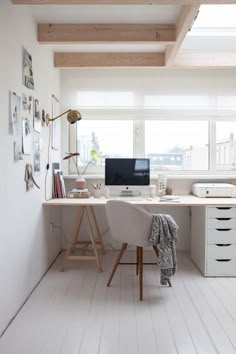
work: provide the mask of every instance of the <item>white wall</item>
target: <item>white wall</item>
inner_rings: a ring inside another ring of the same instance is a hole
[[[23,161],[13,162],[13,136],[8,134],[9,94],[9,89],[21,96],[22,92],[30,94],[39,99],[40,104],[47,112],[51,112],[51,94],[59,95],[59,72],[53,68],[53,55],[48,47],[40,47],[37,42],[36,35],[36,25],[30,14],[26,11],[25,7],[13,6],[9,0],[1,0],[0,9],[0,46],[1,50],[0,61],[0,140],[1,144],[0,165],[0,193],[1,197],[0,210],[1,229],[0,234],[0,282],[1,286],[0,297],[0,334],[31,292],[57,255],[60,249],[60,238],[58,234],[49,235],[49,221],[53,220],[58,221],[57,211],[46,211],[41,207],[44,199],[44,179],[46,170],[47,154],[48,128],[42,128],[40,136],[42,140],[41,163],[41,173],[35,174],[35,179],[40,185],[40,191],[36,187],[31,191],[27,193],[24,180],[25,164],[32,161],[32,156],[24,156]],[[35,84],[35,90],[29,90],[22,85],[22,50],[23,46],[31,53],[33,60],[33,68]],[[59,160],[60,150],[52,154],[52,160]],[[50,175],[47,182],[50,195]],[[34,132],[34,139],[38,134]]]

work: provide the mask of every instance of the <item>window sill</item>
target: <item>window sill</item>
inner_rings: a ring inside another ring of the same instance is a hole
[[[236,180],[236,178],[235,173],[231,175],[202,175],[196,174],[190,175],[184,174],[186,175],[177,175],[165,173],[160,172],[159,174],[163,174],[166,175],[169,180],[171,179],[176,180],[193,180],[191,179],[197,180],[195,179],[202,180]],[[103,179],[103,181],[105,177],[104,174],[96,174],[92,175],[84,175],[83,177],[88,180],[97,179]],[[79,176],[75,175],[64,175],[65,180],[66,179],[72,179],[74,180]],[[158,175],[156,172],[155,174],[151,174],[151,179],[158,179]]]

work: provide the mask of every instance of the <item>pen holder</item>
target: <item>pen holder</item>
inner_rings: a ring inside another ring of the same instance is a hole
[[[95,198],[100,198],[101,196],[101,189],[94,189],[93,193]]]

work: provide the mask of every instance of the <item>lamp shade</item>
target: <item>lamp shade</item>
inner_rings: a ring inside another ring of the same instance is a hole
[[[72,110],[68,112],[67,115],[67,119],[70,124],[73,124],[78,121],[82,119],[81,113],[79,111],[75,110]]]

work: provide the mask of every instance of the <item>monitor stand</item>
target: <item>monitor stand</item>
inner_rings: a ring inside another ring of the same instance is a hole
[[[131,190],[122,190],[120,194],[121,197],[136,197],[141,195],[141,193],[137,191]]]

